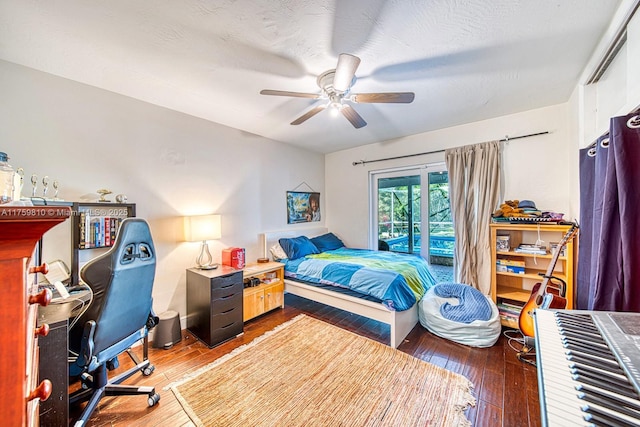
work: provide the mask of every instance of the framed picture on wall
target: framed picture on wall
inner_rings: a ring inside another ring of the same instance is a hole
[[[287,191],[287,223],[290,224],[315,221],[320,221],[320,193],[314,192],[307,192]]]

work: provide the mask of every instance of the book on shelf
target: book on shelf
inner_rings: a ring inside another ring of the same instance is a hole
[[[547,252],[546,248],[538,245],[532,244],[520,244],[519,246],[515,248],[515,252],[523,253],[536,254],[545,255],[548,253]]]
[[[80,215],[79,228],[80,226],[80,235],[78,247],[82,249],[105,247],[109,247],[113,245],[118,230],[124,218],[118,217],[109,217],[105,216],[93,217],[83,211]]]
[[[500,315],[501,314],[519,316],[520,313],[522,309],[522,306],[518,306],[514,305],[500,303],[498,304],[497,304]]]

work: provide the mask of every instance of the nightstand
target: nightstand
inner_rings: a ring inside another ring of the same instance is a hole
[[[187,328],[197,337],[210,347],[220,344],[243,333],[243,272],[226,266],[220,266],[214,270],[203,270],[195,268],[187,269]]]
[[[284,264],[277,262],[269,262],[267,263],[248,263],[243,270],[245,279],[254,277],[260,279],[261,283],[257,286],[244,288],[243,306],[244,314],[244,322],[279,307],[284,308]]]

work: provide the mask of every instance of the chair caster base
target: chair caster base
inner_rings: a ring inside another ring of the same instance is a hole
[[[148,395],[148,405],[149,407],[153,407],[155,404],[159,402],[160,398],[160,394],[156,393],[153,393]]]
[[[142,374],[145,376],[149,376],[154,372],[155,368],[155,366],[154,365],[150,365],[143,369]]]

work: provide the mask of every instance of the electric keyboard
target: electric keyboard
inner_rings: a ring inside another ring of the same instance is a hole
[[[537,309],[535,313],[535,338],[538,382],[542,425],[551,427],[580,426],[640,426],[640,313],[621,313],[565,310],[559,311]]]

